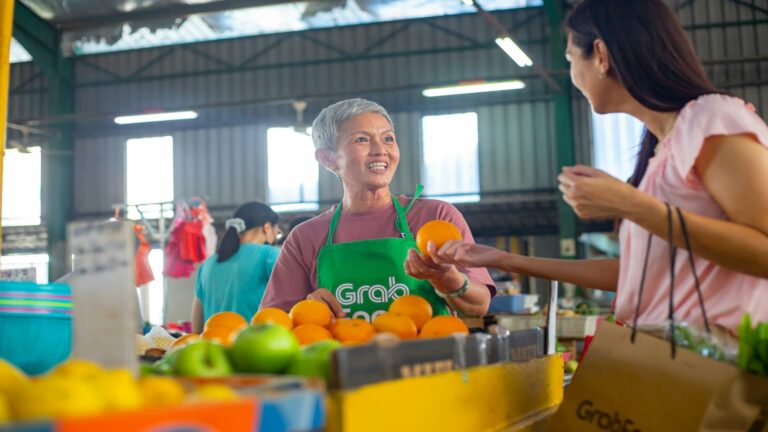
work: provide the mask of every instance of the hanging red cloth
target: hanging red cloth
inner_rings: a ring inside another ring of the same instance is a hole
[[[195,270],[195,264],[204,261],[208,255],[206,251],[206,238],[204,234],[204,227],[211,219],[203,200],[199,198],[192,198],[189,202],[179,201],[176,207],[176,215],[169,240],[164,252],[165,256],[164,275],[171,277],[184,278],[190,276]]]
[[[169,241],[164,250],[165,259],[164,264],[164,275],[169,277],[182,278],[188,277],[194,272],[195,268],[194,263],[183,259],[181,255],[181,248],[184,226],[183,221],[177,220],[171,232]]]
[[[143,226],[136,224],[134,228],[135,233],[139,241],[135,256],[135,285],[139,286],[147,284],[155,279],[149,261],[148,257],[151,250],[151,245],[146,239],[143,232]]]
[[[203,223],[198,218],[184,223],[181,237],[180,250],[180,255],[182,259],[196,263],[204,261],[206,258],[206,250],[205,252],[206,241],[203,232]]]

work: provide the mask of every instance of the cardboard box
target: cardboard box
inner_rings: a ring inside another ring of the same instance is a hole
[[[435,339],[420,339],[400,342],[393,345],[382,345],[372,344],[342,348],[334,352],[334,368],[331,385],[335,388],[349,389],[378,382],[430,375],[482,365],[494,364],[509,361],[527,361],[544,355],[544,332],[538,328],[513,332],[505,336],[478,333],[464,336]]]

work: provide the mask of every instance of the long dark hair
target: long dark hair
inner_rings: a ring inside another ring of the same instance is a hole
[[[583,0],[566,17],[565,26],[572,39],[573,44],[581,49],[586,57],[592,57],[596,38],[603,40],[607,48],[611,64],[611,71],[637,101],[644,106],[655,111],[668,112],[680,111],[688,102],[704,95],[722,92],[715,88],[708,78],[694,48],[674,13],[662,0]],[[629,182],[636,187],[642,180],[659,139],[646,128],[641,141],[636,165]]]
[[[277,224],[279,220],[278,214],[271,209],[268,205],[261,202],[249,202],[237,208],[232,217],[243,220],[245,224],[243,233],[244,232],[253,228],[260,227],[267,223]],[[217,262],[223,262],[227,260],[239,250],[241,233],[238,232],[236,227],[230,226],[226,230],[224,235],[219,245]]]

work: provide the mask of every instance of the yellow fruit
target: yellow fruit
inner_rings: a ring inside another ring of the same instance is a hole
[[[97,386],[105,404],[106,411],[124,411],[137,410],[143,406],[142,395],[137,384],[130,371],[125,368],[106,371],[96,379]]]
[[[12,408],[18,420],[54,419],[63,418],[74,418],[100,414],[104,411],[104,404],[101,396],[95,386],[85,381],[68,379],[55,376],[47,376],[34,381],[20,391],[12,402]]]
[[[145,407],[149,408],[156,407],[167,407],[177,405],[183,402],[185,395],[184,387],[180,383],[174,379],[169,377],[154,376],[150,376],[141,379],[138,384],[143,400]]]
[[[30,383],[30,380],[24,373],[12,364],[0,358],[0,396],[5,395],[7,399],[12,398],[14,394]]]
[[[48,375],[64,378],[73,379],[93,379],[102,374],[105,370],[99,365],[91,361],[80,359],[69,359],[54,368]]]
[[[10,422],[11,418],[10,406],[6,397],[0,392],[0,425],[2,425]]]
[[[197,390],[193,393],[192,398],[193,400],[202,401],[230,401],[239,399],[238,394],[233,389],[226,385],[220,384],[206,384],[197,388]]]

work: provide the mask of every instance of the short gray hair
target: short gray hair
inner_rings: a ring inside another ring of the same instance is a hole
[[[312,137],[314,145],[316,149],[325,149],[335,151],[337,147],[339,129],[345,121],[357,115],[367,113],[376,113],[384,116],[393,128],[394,127],[391,117],[385,108],[374,102],[364,99],[356,98],[341,101],[333,104],[323,109],[312,123]]]

